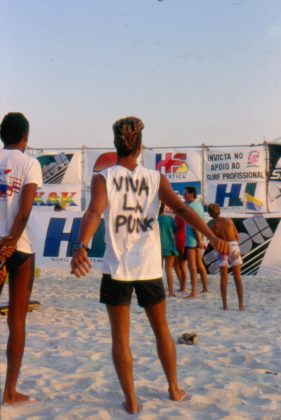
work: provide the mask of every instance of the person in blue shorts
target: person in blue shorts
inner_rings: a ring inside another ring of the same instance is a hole
[[[191,293],[185,298],[193,299],[198,297],[198,271],[201,277],[202,285],[202,293],[208,292],[208,287],[207,272],[202,259],[202,251],[204,248],[204,237],[200,231],[187,224],[186,227],[186,256],[189,270],[190,274],[191,288]],[[204,210],[202,205],[197,199],[197,192],[195,187],[191,186],[186,186],[184,192],[184,198],[187,205],[195,211],[202,220],[205,220],[204,214]]]

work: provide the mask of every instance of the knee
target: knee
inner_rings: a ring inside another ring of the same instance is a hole
[[[197,271],[197,267],[195,263],[193,262],[188,262],[188,265],[189,271],[193,272]]]

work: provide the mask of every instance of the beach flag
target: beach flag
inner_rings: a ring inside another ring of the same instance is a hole
[[[263,206],[263,201],[259,199],[258,199],[251,195],[247,193],[244,194],[245,202],[245,207],[247,210],[256,211],[261,211],[261,210]]]

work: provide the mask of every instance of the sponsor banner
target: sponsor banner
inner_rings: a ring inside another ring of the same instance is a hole
[[[43,184],[65,184],[70,183],[72,184],[81,182],[81,173],[82,169],[81,164],[81,151],[61,150],[45,150],[29,149],[27,153],[37,158],[40,163],[42,169],[43,179]]]
[[[116,164],[117,155],[116,154],[115,149],[110,150],[108,149],[85,149],[85,193],[84,191],[85,197],[85,207],[86,209],[90,201],[91,195],[90,190],[91,192],[91,182],[93,174],[99,173],[101,171]]]
[[[204,167],[205,183],[228,183],[257,182],[265,182],[266,176],[265,151],[264,146],[258,146],[254,147],[234,148],[225,149],[213,148],[211,149],[207,148],[204,152]]]
[[[34,211],[53,211],[56,204],[61,205],[65,210],[70,211],[81,211],[81,183],[77,184],[55,184],[51,185],[45,184],[40,188],[38,188],[36,194],[34,202]]]
[[[79,212],[39,212],[33,211],[30,218],[30,224],[36,252],[36,266],[40,268],[56,268],[70,270],[70,264],[72,252],[72,245],[73,241],[77,241],[80,225],[83,213]],[[104,234],[104,225],[103,219],[96,233],[90,242],[89,246],[91,249],[88,254],[90,260],[94,263],[96,268],[100,268],[105,249]]]
[[[144,149],[143,156],[143,165],[146,167],[157,170],[168,178],[171,183],[188,183],[201,181],[202,175],[202,154],[200,150],[194,150],[185,148],[177,149],[156,149],[158,148],[152,150]]]
[[[241,274],[244,275],[281,275],[281,261],[277,244],[281,242],[281,213],[277,217],[273,217],[268,214],[266,215],[252,215],[248,217],[236,215],[230,215],[239,233],[239,243],[242,259]],[[207,268],[208,273],[213,274],[217,274],[219,270],[216,251],[208,247],[203,256],[203,260]],[[229,270],[231,273],[231,266]]]
[[[231,217],[239,233],[240,237],[239,243],[243,261],[242,268],[242,275],[277,275],[281,278],[281,262],[279,251],[281,240],[281,212],[273,217],[269,214],[259,215],[252,214],[247,216],[235,213],[226,215]],[[81,220],[83,212],[39,212],[33,211],[31,215],[30,222],[31,230],[33,234],[33,240],[36,251],[36,266],[42,268],[55,268],[70,270],[70,263],[72,252],[72,242],[77,240]],[[104,224],[103,219],[95,235],[91,240],[89,244],[90,249],[89,253],[89,257],[95,268],[101,268],[101,264],[105,249],[104,234]],[[216,252],[209,247],[204,254],[203,259],[210,274],[214,274],[218,273],[217,256]]]
[[[279,212],[281,208],[281,145],[268,144],[269,154],[269,175],[268,192],[269,198],[268,203],[270,212]]]
[[[93,173],[97,173],[109,167],[113,166],[116,162],[116,153],[113,148],[112,150],[107,149],[101,150],[103,149],[85,149],[85,161],[86,167],[85,180],[87,185],[90,185]]]
[[[257,212],[259,213],[266,212],[266,192],[265,183],[255,183],[251,182],[243,183],[205,183],[205,204],[215,203],[219,204],[222,209],[229,211],[237,211],[239,210],[246,213],[253,212]]]

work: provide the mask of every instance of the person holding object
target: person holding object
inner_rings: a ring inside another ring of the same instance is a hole
[[[130,315],[130,306],[133,289],[135,290],[139,305],[144,308],[156,339],[158,354],[168,382],[168,393],[171,400],[180,401],[185,398],[186,392],[180,388],[177,378],[176,355],[175,345],[167,322],[165,293],[162,280],[161,247],[158,220],[160,200],[187,222],[203,233],[218,251],[224,254],[230,252],[228,243],[217,238],[200,217],[179,199],[165,176],[156,171],[138,165],[137,161],[142,149],[142,138],[143,122],[137,117],[128,117],[117,120],[113,125],[114,143],[117,154],[117,161],[115,165],[93,176],[91,186],[91,199],[88,207],[82,218],[79,234],[71,263],[71,273],[79,278],[87,274],[92,267],[87,255],[87,245],[99,226],[102,215],[104,216],[106,249],[103,261],[100,301],[106,305],[111,326],[112,342],[112,356],[117,375],[125,397],[124,408],[130,414],[138,413],[142,406],[136,396],[133,378],[133,361],[129,341]]]
[[[15,405],[30,401],[29,397],[17,391],[17,383],[23,356],[25,343],[25,327],[28,305],[32,289],[34,277],[35,259],[34,249],[31,242],[30,231],[28,224],[28,220],[32,209],[37,187],[42,185],[42,174],[40,164],[36,159],[24,154],[27,145],[29,133],[29,122],[22,113],[9,113],[2,120],[0,130],[0,137],[4,144],[4,148],[0,152],[0,250],[0,260],[5,261],[0,274],[0,292],[1,294],[7,273],[9,273],[9,307],[7,319],[9,332],[7,347],[7,370],[2,403]]]

